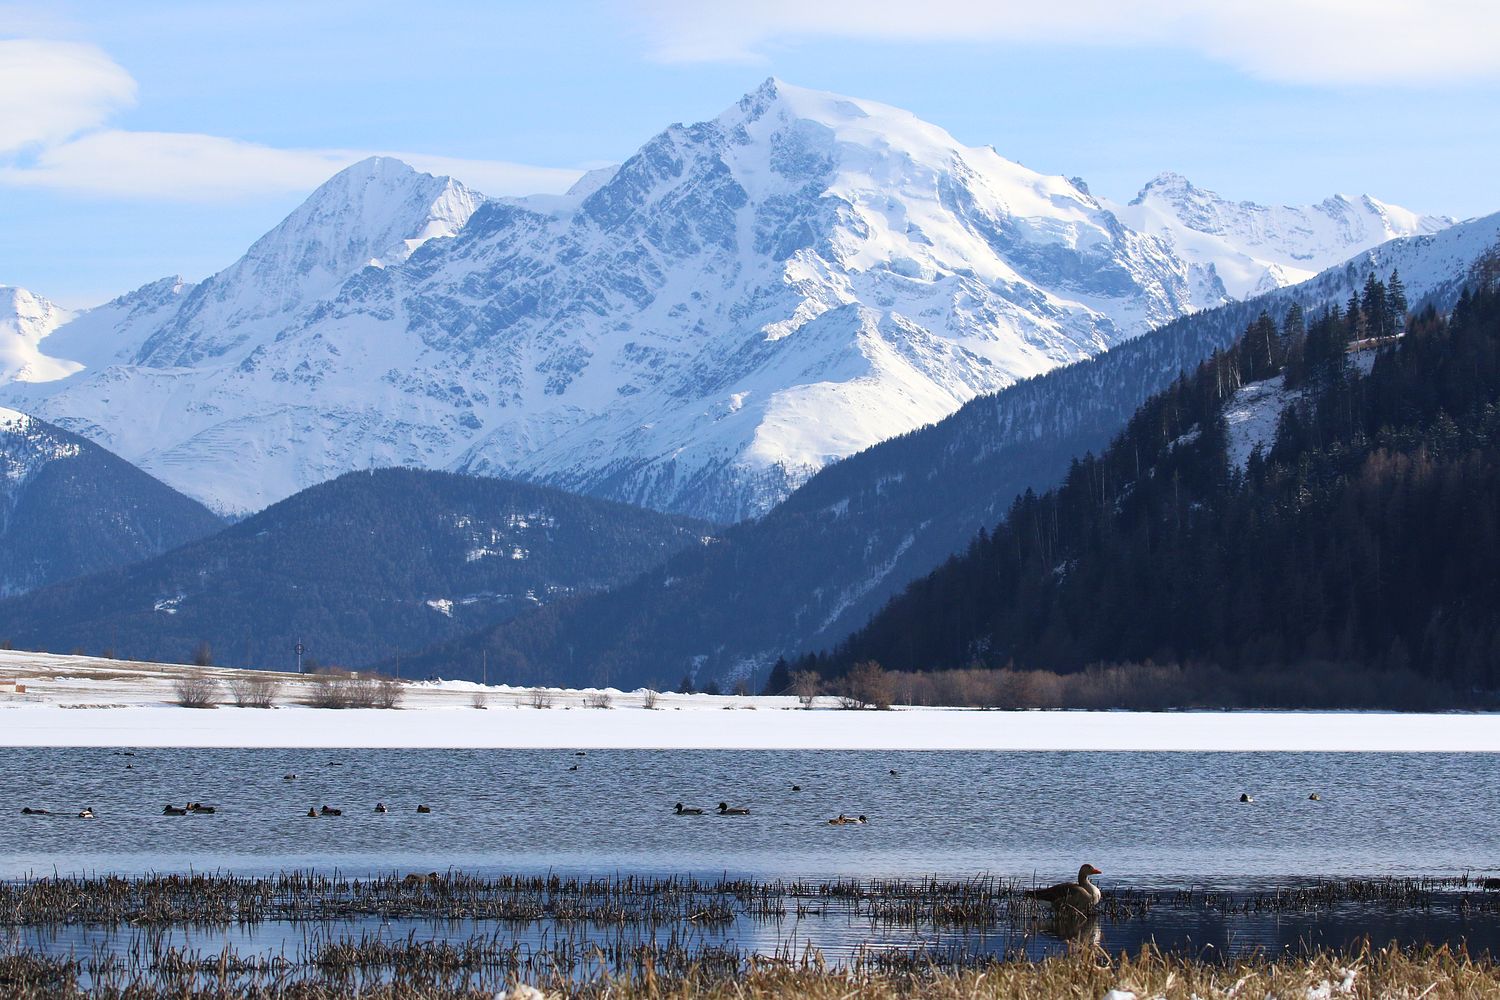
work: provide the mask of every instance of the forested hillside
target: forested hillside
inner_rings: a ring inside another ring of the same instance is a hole
[[[225,523],[201,504],[179,493],[124,460],[81,437],[15,410],[0,409],[0,596],[22,593],[48,584],[144,559],[221,529]]]
[[[0,638],[21,647],[179,661],[200,655],[226,665],[286,668],[298,640],[321,662],[357,666],[485,626],[565,595],[604,587],[648,569],[682,547],[702,545],[707,528],[699,522],[507,480],[406,469],[353,473],[304,491],[222,532],[148,561],[0,602]]]
[[[1144,404],[1108,450],[1074,461],[1061,487],[1018,497],[1003,522],[976,538],[967,551],[912,586],[830,656],[803,661],[833,676],[866,659],[907,671],[981,666],[1076,671],[1092,664],[1127,661],[1210,665],[1242,672],[1299,665],[1415,673],[1459,692],[1493,692],[1500,683],[1500,413],[1500,258],[1492,251],[1472,271],[1473,285],[1447,318],[1429,308],[1407,321],[1399,276],[1366,282],[1362,292],[1306,323],[1296,309],[1279,325],[1262,315],[1238,341]],[[1281,410],[1268,446],[1252,444],[1247,427],[1268,404]]]

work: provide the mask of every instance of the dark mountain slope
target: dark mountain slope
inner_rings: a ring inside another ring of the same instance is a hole
[[[1004,522],[894,601],[820,666],[833,675],[866,658],[900,670],[1013,665],[1067,671],[1107,660],[1202,663],[1238,671],[1327,664],[1369,673],[1413,671],[1451,691],[1494,692],[1500,683],[1500,408],[1500,295],[1494,288],[1460,301],[1449,321],[1428,310],[1396,340],[1388,287],[1372,281],[1351,308],[1326,314],[1306,330],[1256,323],[1243,340],[1145,404],[1107,452],[1075,463],[1058,489],[1017,499]],[[1248,406],[1280,412],[1272,446],[1253,449],[1241,468]],[[1500,279],[1500,255],[1490,281]]]
[[[404,469],[349,474],[299,493],[231,528],[144,563],[0,602],[0,636],[24,648],[113,650],[133,658],[181,660],[208,641],[219,663],[286,667],[299,638],[318,660],[353,666],[480,628],[563,595],[602,588],[637,574],[684,547],[700,547],[707,529],[697,522],[526,484],[488,478]]]
[[[74,434],[16,411],[0,409],[0,595],[19,594],[54,582],[135,562],[220,530],[225,523],[201,504],[179,493],[111,453]]]

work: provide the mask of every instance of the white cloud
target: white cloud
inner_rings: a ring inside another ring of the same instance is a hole
[[[136,88],[135,80],[96,46],[78,43],[29,39],[0,39],[0,154],[12,154],[26,148],[59,141],[83,129],[101,125],[113,112],[134,104]]]
[[[1494,54],[1494,39],[1500,36],[1500,5],[1488,0],[1135,0],[1129,3],[1110,0],[926,0],[916,9],[906,0],[764,0],[739,6],[696,0],[654,0],[638,9],[658,58],[673,62],[762,60],[768,48],[780,43],[833,38],[879,41],[1052,43],[1060,45],[1149,46],[1183,49],[1225,62],[1255,76],[1283,82],[1319,84],[1437,83],[1500,78],[1500,61]]]
[[[311,190],[341,169],[378,151],[350,150],[282,149],[212,135],[100,129],[46,148],[23,165],[0,166],[0,184],[74,191],[98,195],[212,202],[263,194]],[[422,170],[453,176],[489,195],[544,193],[564,191],[583,171],[395,152],[391,154]]]
[[[277,148],[226,137],[194,133],[132,131],[103,127],[113,113],[135,103],[136,81],[98,47],[77,43],[27,39],[0,40],[0,185],[63,190],[95,195],[197,201],[220,201],[265,194],[311,190],[343,167],[376,153],[397,156],[421,170],[450,175],[491,196],[562,192],[584,173],[580,170],[377,150]]]

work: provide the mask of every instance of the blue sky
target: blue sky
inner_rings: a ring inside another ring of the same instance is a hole
[[[402,153],[495,195],[563,188],[576,171],[624,158],[667,123],[711,118],[767,76],[894,104],[1040,171],[1083,177],[1096,193],[1127,201],[1150,176],[1172,169],[1231,198],[1302,204],[1335,192],[1366,193],[1421,211],[1467,217],[1500,210],[1500,64],[1490,48],[1500,31],[1499,5],[1460,0],[1391,4],[1345,0],[1144,0],[1128,5],[1091,0],[889,3],[882,0],[609,3],[179,2],[0,4],[0,283],[22,285],[69,306],[92,304],[169,273],[197,279],[227,264],[343,163],[370,152]]]

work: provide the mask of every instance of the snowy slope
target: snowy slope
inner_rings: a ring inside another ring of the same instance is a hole
[[[337,262],[381,256],[386,268],[361,270],[316,305],[296,310],[332,282],[336,269],[302,247],[331,247],[322,204],[344,196],[328,185],[233,268],[189,292],[177,316],[143,345],[133,363],[98,370],[30,398],[39,410],[106,440],[146,467],[228,511],[250,510],[338,472],[375,462],[503,473],[660,507],[728,519],[762,511],[827,462],[943,416],[974,396],[1094,353],[1223,296],[1194,282],[1189,266],[1155,239],[1126,230],[1089,195],[1064,179],[1036,174],[893,108],[769,82],[711,122],[667,128],[618,169],[585,177],[569,196],[489,203],[452,239],[422,248],[403,263],[370,241]]]
[[[344,169],[323,185],[289,217],[255,243],[239,261],[190,290],[173,318],[142,345],[134,361],[151,368],[173,368],[240,358],[288,327],[305,307],[330,292],[362,267],[399,264],[428,239],[453,235],[464,225],[484,198],[453,179],[418,173],[400,160],[374,156]]]
[[[1227,300],[1218,272],[1252,251],[1294,260],[1306,247],[1276,244],[1301,231],[1222,221],[1219,243],[1183,246],[1188,227],[1157,210],[1138,232],[1076,182],[1040,175],[894,108],[769,81],[712,121],[668,127],[619,167],[589,173],[566,195],[481,203],[455,181],[418,174],[393,160],[369,160],[335,177],[231,268],[167,300],[136,292],[164,310],[124,330],[84,329],[91,312],[48,337],[90,368],[48,386],[10,386],[0,396],[94,438],[223,512],[244,513],[350,469],[397,464],[504,475],[724,521],[762,513],[827,463],[948,415],[968,400],[1106,349],[1189,312]]]
[[[1398,237],[1433,233],[1452,225],[1453,219],[1420,215],[1366,196],[1352,199],[1338,194],[1312,206],[1265,206],[1246,201],[1233,202],[1198,187],[1176,173],[1163,173],[1147,184],[1130,204],[1109,206],[1125,226],[1166,239],[1182,257],[1195,264],[1212,267],[1230,295],[1239,299],[1303,280],[1358,253]]]
[[[43,338],[71,318],[71,314],[49,301],[22,288],[0,285],[0,382],[20,381],[25,382],[47,381],[63,377],[82,368],[78,362],[51,357],[43,353],[38,346]]]

